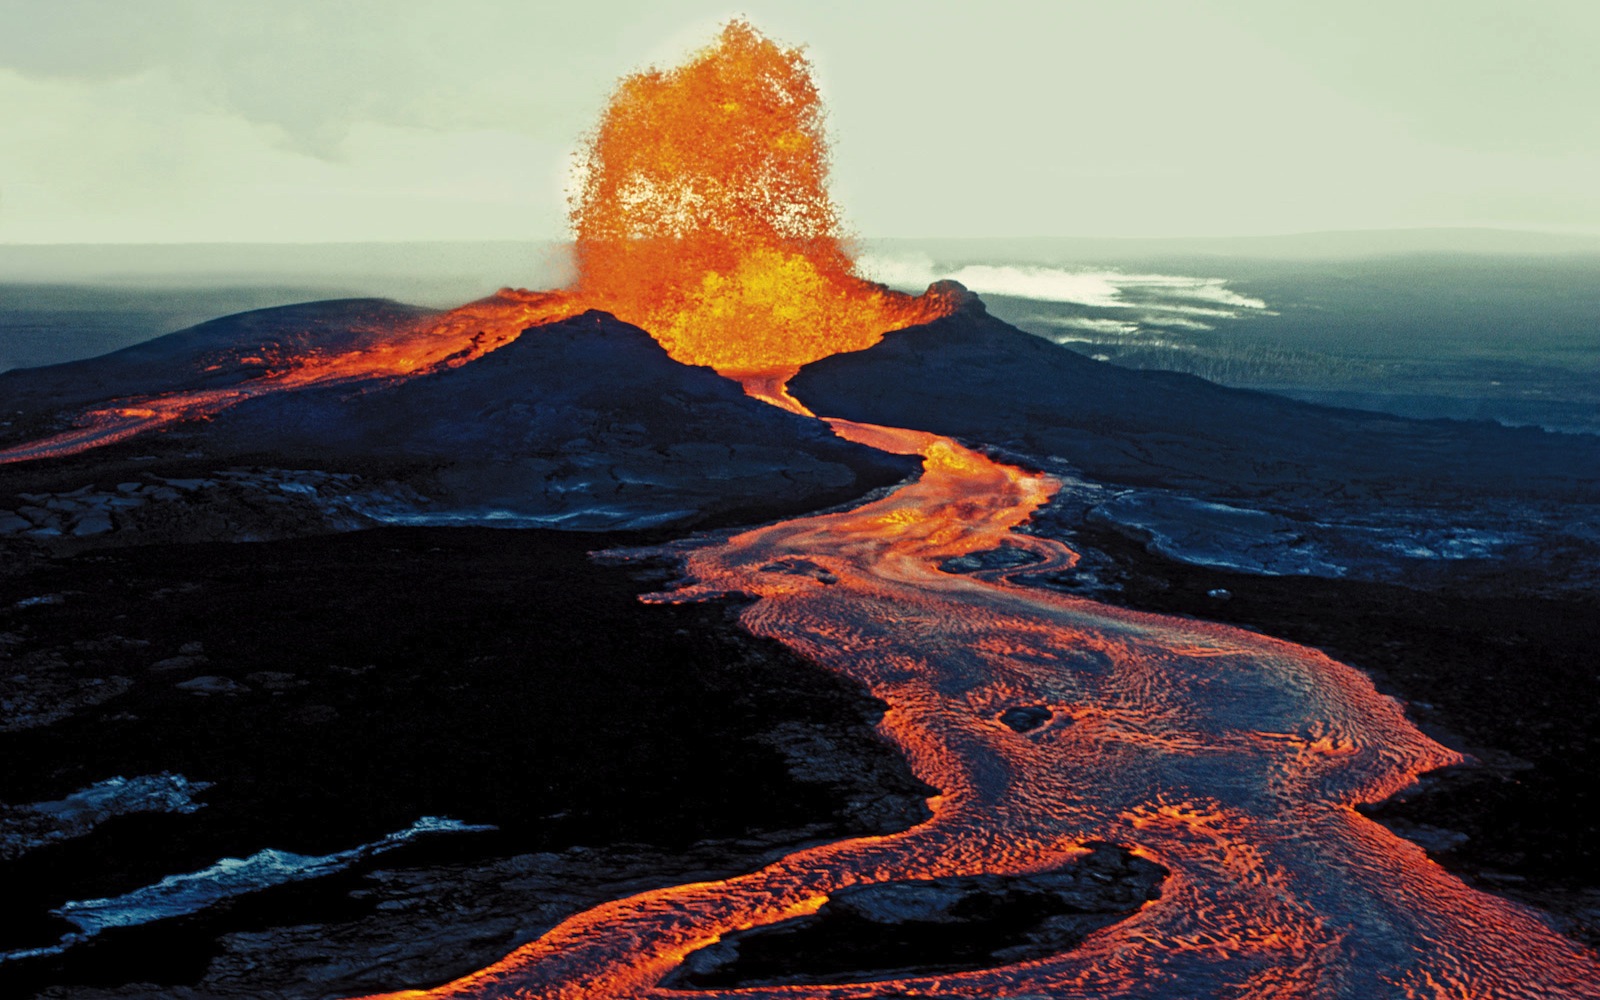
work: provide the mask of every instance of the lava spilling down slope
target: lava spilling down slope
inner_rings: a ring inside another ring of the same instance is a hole
[[[568,514],[649,494],[656,506],[627,510],[623,524],[662,523],[730,492],[750,500],[798,490],[814,510],[829,486],[857,494],[920,463],[921,475],[869,503],[652,551],[682,559],[686,585],[649,598],[662,603],[746,594],[742,625],[861,685],[890,706],[879,729],[937,791],[928,820],[902,832],[807,847],[742,876],[638,893],[577,914],[487,969],[440,987],[390,997],[680,997],[685,966],[707,967],[755,928],[821,919],[855,887],[983,876],[1052,876],[1109,844],[1167,873],[1157,896],[1063,950],[965,971],[843,974],[825,984],[772,980],[704,986],[705,997],[1600,997],[1600,963],[1531,910],[1473,889],[1354,807],[1388,797],[1462,756],[1422,734],[1362,673],[1311,650],[1234,628],[1120,610],[1024,586],[1027,576],[1070,569],[1078,556],[1061,543],[1015,531],[1054,497],[1061,483],[942,435],[1065,455],[1107,478],[1255,491],[1268,473],[1314,491],[1375,471],[1374,448],[1420,491],[1446,480],[1462,489],[1525,476],[1516,447],[1482,456],[1502,473],[1485,473],[1466,454],[1433,461],[1439,441],[1471,444],[1472,436],[1415,422],[1369,419],[1184,380],[1114,372],[996,323],[956,286],[909,298],[856,278],[827,185],[820,105],[804,58],[737,22],[682,68],[626,78],[590,141],[573,212],[580,276],[571,290],[507,292],[438,316],[383,303],[336,304],[206,326],[101,361],[6,377],[42,425],[51,407],[75,411],[75,425],[0,450],[0,463],[63,458],[146,432],[202,462],[266,454],[383,469],[426,465],[447,509],[486,517],[516,509],[529,492],[584,498]],[[1005,546],[1031,554],[1027,568],[958,576],[943,564]],[[707,475],[698,494],[658,480],[663,454]],[[1026,368],[1100,383],[1081,399]],[[1300,423],[1299,444],[1273,443],[1262,422]]]
[[[527,327],[572,314],[574,308],[560,295],[507,291],[436,317],[388,303],[371,303],[364,315],[342,317],[342,324],[326,324],[313,314],[303,325],[277,323],[255,341],[231,338],[206,351],[206,323],[180,345],[155,341],[112,354],[111,379],[102,385],[103,358],[44,370],[41,377],[13,376],[19,403],[31,397],[60,408],[73,403],[72,396],[90,396],[95,402],[73,417],[69,429],[0,450],[0,464],[74,454],[184,421],[203,419],[264,394],[330,386],[360,387],[394,381],[413,375],[459,367],[517,338]],[[142,374],[148,379],[135,391],[127,383]],[[70,380],[53,399],[47,388]],[[187,357],[170,356],[175,346]],[[151,393],[151,383],[168,387]]]

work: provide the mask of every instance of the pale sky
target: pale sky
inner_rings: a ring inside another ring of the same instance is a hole
[[[867,237],[1065,236],[1108,237],[1209,236],[1470,225],[1600,234],[1600,0],[963,0],[745,0],[577,0],[568,4],[470,0],[0,0],[0,243],[549,239],[565,235],[565,187],[571,154],[620,76],[650,64],[670,65],[713,38],[721,22],[739,13],[780,43],[807,45],[831,116],[835,194],[854,230]]]

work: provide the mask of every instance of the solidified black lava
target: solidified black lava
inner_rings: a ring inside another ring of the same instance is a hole
[[[196,983],[189,997],[328,996],[432,984],[481,967],[570,913],[625,891],[746,871],[786,843],[903,827],[916,819],[922,789],[870,734],[873,707],[777,647],[741,636],[718,607],[640,609],[632,580],[584,561],[599,537],[433,529],[259,545],[164,546],[46,561],[38,549],[0,550],[0,696],[20,724],[0,734],[0,803],[51,803],[116,777],[180,775],[206,787],[194,812],[120,814],[0,865],[0,949],[51,943],[64,928],[45,913],[66,900],[114,894],[268,847],[325,853],[376,840],[429,813],[498,826],[501,832],[419,844],[364,870],[260,894],[189,918],[110,932],[60,958],[0,968],[0,994],[55,983],[51,998],[162,996],[128,982]],[[118,492],[123,480],[210,476],[247,449],[273,450],[276,465],[340,466],[382,483],[421,453],[444,500],[495,502],[603,483],[608,502],[666,471],[694,495],[686,519],[790,513],[899,477],[906,461],[852,458],[815,427],[757,406],[706,370],[670,366],[641,332],[594,313],[469,366],[353,398],[335,390],[257,402],[215,422],[69,459],[7,468],[7,490]],[[1600,445],[1593,439],[1320,408],[1173,376],[1098,364],[969,312],[806,369],[794,389],[820,412],[943,431],[1038,456],[1062,455],[1104,480],[1241,496],[1304,496],[1319,502],[1481,496],[1594,499]],[[1330,650],[1399,688],[1423,723],[1492,765],[1378,814],[1466,835],[1436,839],[1454,868],[1562,913],[1569,933],[1596,941],[1595,731],[1595,600],[1543,598],[1545,579],[1495,565],[1473,593],[1429,593],[1356,581],[1249,577],[1169,562],[1108,536],[1125,604],[1232,621]],[[853,981],[986,966],[1057,951],[1127,910],[1066,911],[1054,874],[1041,881],[928,880],[844,890],[818,916],[746,935],[698,955],[688,985]],[[402,306],[334,302],[216,322],[103,367],[7,374],[0,393],[43,408],[172,386],[164,349],[196,363],[234,337],[308,320],[317,344],[350,343],[357,313],[405,320]],[[195,538],[233,539],[323,530],[294,494],[177,498],[161,510]],[[858,766],[848,789],[795,781],[794,757],[819,744]],[[999,550],[944,565],[958,573],[1011,566],[1021,550]],[[1022,733],[1050,719],[1044,706],[1018,706],[997,719]],[[257,372],[236,355],[204,384],[232,384]],[[741,465],[754,472],[748,492],[705,477]],[[830,582],[821,568],[796,558],[769,567]],[[1550,892],[1588,889],[1563,911]],[[769,431],[794,446],[763,457]]]
[[[319,856],[372,842],[430,815],[499,827],[499,833],[441,834],[384,856],[381,882],[370,867],[254,894],[194,916],[109,931],[56,957],[0,964],[0,996],[19,996],[55,983],[58,996],[151,996],[124,983],[193,984],[193,997],[320,997],[435,984],[489,964],[567,914],[640,886],[735,875],[802,841],[899,830],[922,820],[927,789],[872,731],[883,706],[775,644],[743,634],[722,605],[641,605],[635,567],[594,565],[589,550],[634,538],[525,530],[386,529],[271,543],[133,547],[7,567],[0,574],[0,700],[12,718],[33,678],[112,696],[69,701],[63,719],[0,732],[0,803],[51,802],[113,776],[174,774],[211,785],[194,795],[198,810],[115,816],[81,836],[44,844],[0,865],[0,951],[51,944],[67,927],[46,914],[66,901],[111,896],[269,848]],[[837,755],[840,785],[800,779],[799,753]]]
[[[536,327],[468,364],[389,379],[323,383],[265,392],[211,415],[72,456],[7,466],[0,498],[0,543],[8,533],[40,540],[16,519],[30,503],[5,494],[70,492],[88,486],[97,497],[149,474],[204,479],[238,466],[357,474],[359,481],[342,499],[372,519],[416,523],[523,523],[595,530],[695,525],[802,513],[854,498],[915,473],[919,462],[842,440],[825,423],[759,402],[709,368],[678,363],[645,331],[599,311]],[[372,344],[426,315],[424,310],[376,300],[348,300],[269,309],[227,317],[98,358],[0,375],[8,420],[0,444],[18,443],[64,429],[86,406],[158,391],[236,387],[310,353],[336,353]],[[250,540],[289,535],[279,511],[246,512],[230,501],[225,516],[233,530],[184,534],[182,526],[215,521],[203,511],[178,511],[174,530],[149,521],[149,511],[100,510],[89,524],[54,525],[59,535],[78,530],[95,542]],[[302,535],[349,526],[312,518],[299,528]]]
[[[1041,556],[1029,550],[1017,546],[1003,545],[999,547],[944,560],[939,567],[942,571],[950,573],[973,573],[985,570],[1009,569],[1041,562]]]
[[[854,886],[835,892],[815,914],[735,934],[688,957],[683,968],[665,985],[702,989],[735,988],[770,985],[863,982],[978,969],[1041,958],[1070,949],[1092,931],[1118,921],[1158,895],[1166,870],[1117,846],[1101,844],[1076,864],[1058,871],[1026,875],[985,875],[888,882]]]

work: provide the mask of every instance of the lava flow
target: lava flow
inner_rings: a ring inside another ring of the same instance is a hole
[[[1387,797],[1460,756],[1425,737],[1364,675],[1315,651],[1230,627],[1125,611],[1022,586],[1003,575],[982,579],[942,572],[941,561],[1005,544],[1024,545],[1046,559],[1011,576],[1069,565],[1075,556],[1057,543],[1010,532],[1050,496],[1055,485],[928,433],[837,422],[839,433],[874,446],[925,456],[921,480],[857,509],[788,521],[681,549],[694,586],[652,598],[676,602],[739,592],[759,598],[742,613],[743,624],[860,683],[890,706],[880,729],[906,754],[918,776],[941,790],[930,821],[898,835],[844,841],[798,852],[746,876],[643,893],[580,913],[491,968],[434,990],[391,994],[397,998],[632,998],[686,995],[659,985],[687,956],[731,933],[816,912],[837,889],[860,883],[983,873],[1032,873],[1060,867],[1098,841],[1122,844],[1171,871],[1157,900],[1063,955],[986,970],[869,982],[696,991],[707,998],[829,997],[1226,998],[1423,998],[1600,997],[1600,963],[1527,909],[1474,890],[1353,807]],[[1016,733],[997,718],[1016,706],[1045,706],[1052,719],[1039,729]]]
[[[1019,585],[1018,576],[1071,565],[1070,550],[1012,530],[1050,498],[1055,484],[928,433],[833,421],[837,433],[873,447],[925,457],[919,480],[854,510],[796,519],[681,548],[693,586],[653,598],[678,601],[738,592],[757,598],[741,612],[744,625],[861,684],[889,705],[881,729],[939,793],[930,820],[904,833],[806,848],[745,876],[642,893],[580,913],[486,970],[414,997],[629,998],[684,995],[659,984],[693,952],[740,930],[814,913],[848,885],[939,876],[1050,871],[1084,854],[1091,842],[1121,843],[1170,871],[1158,899],[1061,955],[979,971],[859,983],[700,991],[708,997],[1355,998],[1600,997],[1600,962],[1553,931],[1535,912],[1473,890],[1353,807],[1385,798],[1460,756],[1428,739],[1362,674],[1311,650],[1224,626],[1124,611]],[[953,303],[936,293],[911,299],[856,277],[826,185],[826,151],[819,105],[806,60],[736,21],[684,67],[626,78],[590,142],[573,211],[580,279],[568,293],[508,292],[351,351],[267,360],[265,374],[222,388],[119,401],[65,435],[0,453],[0,462],[64,454],[281,389],[405,377],[469,362],[541,323],[594,306],[649,329],[675,358],[742,378],[750,393],[798,409],[782,386],[800,363],[873,344],[885,331],[942,316]],[[1027,547],[1044,559],[1029,569],[964,576],[941,571],[944,560],[1005,545]],[[1049,722],[1020,734],[998,720],[1012,707],[1048,709]]]
[[[243,357],[229,351],[197,375],[225,369],[244,370],[248,375],[224,387],[186,390],[117,400],[79,415],[70,430],[0,450],[0,464],[65,456],[119,441],[181,421],[201,419],[260,395],[318,385],[377,382],[463,365],[515,339],[527,328],[562,319],[582,310],[565,294],[504,289],[492,297],[460,307],[407,328],[374,330],[366,346],[337,352],[312,351],[296,354],[262,351]]]

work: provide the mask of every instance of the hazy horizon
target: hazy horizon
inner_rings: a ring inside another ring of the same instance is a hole
[[[863,240],[859,268],[867,276],[914,293],[936,280],[956,279],[981,294],[991,313],[1029,332],[1091,357],[1124,365],[1182,371],[1228,385],[1264,389],[1304,399],[1412,416],[1487,419],[1600,434],[1600,347],[1593,320],[1600,310],[1600,240],[1487,230],[1420,230],[1199,240],[973,239]],[[0,246],[0,370],[85,358],[227,314],[311,300],[377,296],[440,309],[479,299],[501,287],[558,288],[571,281],[569,242],[550,241]]]

